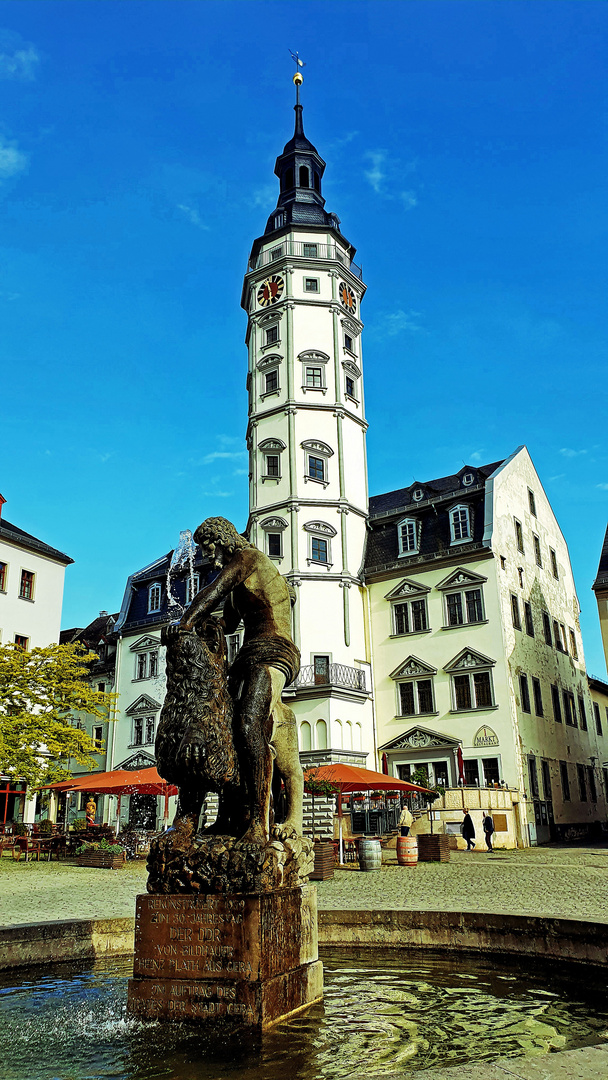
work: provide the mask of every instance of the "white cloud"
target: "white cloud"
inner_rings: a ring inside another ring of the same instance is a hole
[[[385,315],[380,325],[382,335],[391,337],[406,331],[415,332],[419,332],[423,329],[417,320],[420,318],[420,313],[412,310],[400,310]]]
[[[203,222],[197,209],[186,204],[178,204],[178,209],[183,212],[190,222],[197,227],[207,231],[209,230],[209,226]]]
[[[206,497],[215,498],[213,497],[226,498],[231,497],[234,493],[230,491],[224,491],[214,490],[212,491],[202,491],[201,494]]]
[[[34,80],[39,60],[39,56],[34,47],[30,45],[26,48],[14,49],[10,51],[0,51],[0,78],[9,79],[20,79],[26,81]]]
[[[26,168],[28,159],[26,155],[15,146],[10,144],[0,135],[0,179],[7,179],[17,174]]]
[[[608,483],[600,483],[595,486],[599,489],[608,491]]]
[[[559,452],[561,455],[567,458],[575,458],[579,456],[587,454],[587,449],[577,450],[572,449],[567,447],[565,448],[561,448]]]
[[[406,210],[411,209],[417,205],[417,199],[413,191],[403,191],[400,193],[400,197]]]
[[[382,194],[382,186],[387,174],[383,171],[383,167],[386,160],[386,151],[376,150],[378,151],[367,151],[365,157],[371,161],[372,168],[363,173],[376,193]]]
[[[239,460],[243,458],[247,458],[248,454],[247,450],[242,450],[238,451],[214,451],[205,456],[202,460],[202,464],[206,465],[218,460]]]
[[[478,450],[472,452],[469,456],[469,460],[472,462],[477,462],[482,460],[483,452],[484,451]]]
[[[268,212],[276,206],[277,190],[276,184],[267,184],[262,187],[257,189],[252,193],[249,201],[251,206],[255,208],[260,207],[268,208]]]

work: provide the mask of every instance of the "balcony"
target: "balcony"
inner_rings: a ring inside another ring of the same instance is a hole
[[[329,688],[333,687],[362,692],[366,693],[365,672],[359,669],[341,664],[328,664],[326,670],[322,672],[316,671],[314,665],[302,666],[297,679],[290,685],[290,689]]]
[[[308,259],[331,260],[341,262],[357,279],[362,280],[362,269],[348,259],[347,255],[335,246],[319,243],[307,243],[295,241],[284,241],[275,247],[260,253],[256,259],[252,260],[249,265],[249,270],[254,270],[278,261],[287,256]]]

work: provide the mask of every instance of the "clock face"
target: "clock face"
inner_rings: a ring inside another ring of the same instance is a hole
[[[280,300],[284,289],[284,280],[278,275],[274,275],[264,280],[260,286],[257,293],[257,298],[260,306],[265,307],[275,303]]]
[[[352,313],[356,313],[356,298],[354,292],[343,281],[339,286],[339,295],[340,301],[345,308]]]

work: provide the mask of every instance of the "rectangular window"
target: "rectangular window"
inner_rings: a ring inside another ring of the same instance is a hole
[[[93,734],[93,740],[97,749],[101,750],[103,747],[103,730],[102,726],[97,726],[93,728],[92,736]]]
[[[161,603],[161,597],[162,591],[160,583],[156,583],[150,587],[148,599],[148,612],[150,613],[160,611]]]
[[[270,344],[277,343],[279,339],[279,329],[277,324],[266,329],[266,345]]]
[[[28,650],[29,639],[28,637],[16,634],[14,638],[15,645],[16,645],[26,651]]]
[[[323,384],[322,377],[322,369],[315,367],[306,367],[305,382],[305,386],[310,387],[321,388]]]
[[[559,761],[560,769],[560,776],[563,800],[566,801],[570,801],[570,789],[568,771],[568,765],[566,761]]]
[[[536,564],[540,567],[543,565],[542,560],[540,541],[539,537],[535,534],[533,534],[534,551]]]
[[[593,803],[597,803],[597,794],[594,768],[591,766],[587,766],[587,776],[590,799]]]
[[[351,376],[346,376],[345,381],[345,391],[348,396],[355,398],[355,381]]]
[[[532,676],[532,682],[534,702],[535,714],[541,718],[544,714],[541,684],[538,678]]]
[[[514,518],[514,522],[516,541],[518,550],[523,553],[524,551],[523,532],[521,522]]]
[[[583,731],[587,731],[588,729],[586,713],[583,695],[578,695],[578,699],[579,719],[580,727]]]
[[[280,460],[278,455],[265,455],[265,461],[266,471],[265,475],[268,477],[280,477],[280,468],[279,466]]]
[[[565,721],[567,726],[576,726],[576,719],[574,701],[574,697],[571,693],[564,690],[562,694]]]
[[[463,624],[464,620],[462,604],[462,598],[460,593],[453,594],[448,594],[446,598],[447,602],[448,621],[448,625],[453,626]]]
[[[534,628],[531,604],[527,601],[524,601],[524,615],[526,632],[529,636],[534,637]]]
[[[530,790],[533,798],[539,798],[539,790],[537,770],[536,761],[534,757],[529,757],[528,762],[529,770]]]
[[[561,641],[562,647],[562,651],[567,654],[568,652],[568,648],[565,625],[559,623],[560,627]]]
[[[587,802],[587,791],[586,784],[585,767],[581,764],[577,764],[576,768],[577,770],[577,776],[579,792],[579,797],[581,802]]]
[[[553,576],[557,579],[559,578],[558,567],[555,549],[550,548],[550,555],[551,565]]]
[[[34,573],[26,570],[21,570],[21,576],[19,593],[19,597],[24,599],[33,600],[34,588]]]
[[[419,712],[422,713],[429,713],[433,711],[432,680],[428,679],[429,680],[419,680],[417,684]]]
[[[414,683],[401,683],[399,686],[401,715],[405,716],[414,715],[415,710],[414,705]]]
[[[8,568],[6,563],[0,561],[0,592],[6,592],[7,570]]]
[[[154,742],[155,736],[155,717],[146,717],[146,744],[150,744]]]
[[[519,675],[521,708],[523,712],[531,713],[530,696],[527,675],[523,673]]]
[[[394,632],[398,634],[413,633],[427,631],[428,625],[426,600],[422,598],[417,600],[413,600],[407,603],[399,604],[394,605]]]
[[[133,744],[137,746],[143,744],[143,718],[134,718],[134,731]]]
[[[150,652],[149,657],[149,677],[156,677],[158,674],[158,652]]]
[[[327,563],[328,561],[328,548],[327,541],[324,539],[312,537],[311,548],[311,559],[318,562]]]
[[[575,634],[573,630],[569,627],[569,634],[571,650],[571,654],[574,659],[578,659],[578,653]]]
[[[147,653],[142,653],[137,656],[137,670],[136,679],[145,679],[147,674]]]
[[[344,342],[345,348],[351,352],[355,351],[353,350],[353,338],[345,333],[344,338]]]
[[[426,611],[426,601],[423,599],[411,601],[412,627],[414,631],[421,631],[426,630],[427,626]]]
[[[597,734],[600,736],[603,734],[600,714],[600,710],[599,706],[597,702],[593,702],[593,710],[596,729]]]
[[[489,786],[491,784],[498,783],[500,779],[499,773],[498,760],[497,758],[490,758],[488,759],[482,759],[482,766],[485,786]]]
[[[454,682],[456,705],[456,710],[465,709],[472,709],[471,687],[469,675],[458,675],[454,677]]]
[[[473,679],[475,698],[475,707],[480,708],[489,707],[493,704],[492,699],[490,676],[489,672],[481,672],[473,675]]]
[[[551,621],[547,612],[543,610],[542,614],[543,624],[543,629],[545,641],[547,645],[552,646],[553,642],[551,628]]]
[[[517,597],[515,594],[511,594],[512,621],[513,627],[521,631],[521,619],[520,615],[519,602]]]
[[[478,762],[475,758],[469,760],[465,759],[463,763],[464,765],[465,785],[470,786],[479,786],[479,773]]]
[[[305,281],[305,291],[309,293],[319,293],[319,284],[318,279],[306,278]]]
[[[457,675],[453,677],[455,705],[456,710],[467,710],[477,708],[487,708],[493,706],[492,691],[490,673],[486,671],[473,674]]]
[[[267,533],[268,553],[269,557],[281,557],[282,553],[282,538],[281,533]]]
[[[279,389],[279,375],[278,370],[274,369],[274,370],[267,372],[265,376],[265,393],[270,393]]]
[[[410,632],[409,625],[409,610],[407,604],[396,604],[394,607],[395,629],[395,634],[404,634]]]
[[[559,691],[558,687],[555,685],[551,686],[552,701],[554,720],[558,723],[562,723],[562,715]]]
[[[99,682],[97,686],[97,690],[102,693],[105,692],[106,686],[105,682]]]
[[[434,707],[433,703],[432,682],[431,678],[399,684],[399,696],[401,715],[408,716],[433,712]]]
[[[318,251],[318,245],[315,243],[303,243],[303,256],[306,257],[316,258]]]
[[[465,592],[467,615],[467,623],[483,622],[483,615],[482,596],[481,589],[474,589]]]
[[[311,478],[323,481],[325,478],[324,459],[319,458],[309,455],[308,460],[308,474]]]
[[[283,253],[283,248],[281,246],[271,249],[271,260],[274,261],[280,259]]]
[[[529,505],[530,511],[533,516],[537,516],[536,514],[535,497],[534,492],[528,488],[528,493]]]
[[[413,521],[407,521],[399,527],[400,548],[402,553],[417,551],[417,542],[416,523]]]
[[[469,518],[468,509],[460,507],[452,511],[450,515],[451,531],[453,541],[458,541],[470,539]]]
[[[543,785],[543,791],[544,797],[548,802],[552,802],[552,794],[550,774],[550,770],[548,761],[543,759],[541,762],[541,770]]]
[[[562,642],[558,622],[555,620],[553,620],[553,632],[555,647],[558,651],[563,651]]]
[[[198,574],[194,574],[186,579],[186,604],[190,603],[199,590],[199,586],[200,578]]]

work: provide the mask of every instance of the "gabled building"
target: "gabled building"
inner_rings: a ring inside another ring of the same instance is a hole
[[[605,535],[596,578],[592,587],[596,597],[604,652],[607,668],[608,666],[608,526]]]
[[[455,789],[462,780],[468,787],[493,788],[498,785],[518,793],[508,802],[516,820],[513,830],[525,844],[600,828],[607,815],[606,791],[599,765],[608,751],[608,732],[595,725],[585,669],[577,599],[567,547],[526,448],[521,446],[506,460],[481,467],[466,466],[456,474],[371,498],[365,577],[370,592],[371,634],[379,750],[387,755],[391,773],[406,778],[423,765],[432,783]]]

